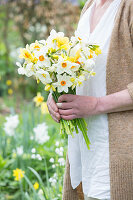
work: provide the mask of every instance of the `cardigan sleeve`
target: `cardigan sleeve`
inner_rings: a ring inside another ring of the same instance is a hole
[[[128,91],[133,101],[133,82],[127,85]]]
[[[131,9],[130,12],[132,13],[131,20],[131,35],[132,47],[133,50],[133,3],[132,1],[130,8]],[[128,83],[127,88],[129,93],[133,101],[133,82],[129,84]],[[132,65],[131,67],[133,67],[133,62]]]

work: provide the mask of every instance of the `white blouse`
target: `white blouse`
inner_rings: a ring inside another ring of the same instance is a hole
[[[73,139],[71,135],[68,136],[68,157],[70,165],[70,174],[72,187],[76,188],[82,180],[83,191],[86,196],[94,198],[103,199],[110,199],[110,187],[109,164],[109,141],[108,118],[106,113],[101,115],[93,116],[87,118],[86,121],[88,125],[88,136],[91,143],[90,150],[88,150],[84,139],[81,132],[78,134],[74,133],[75,137]],[[102,54],[97,57],[95,61],[96,63],[95,69],[96,75],[89,80],[85,81],[83,85],[77,88],[77,95],[96,96],[94,97],[106,96],[106,68],[107,58],[111,36],[112,31],[116,14],[121,1],[122,0],[114,0],[110,5],[102,17],[100,21],[92,33],[90,33],[90,24],[89,26],[91,12],[94,7],[96,1],[89,7],[80,20],[78,26],[77,31],[80,36],[91,43],[99,44],[102,51]]]

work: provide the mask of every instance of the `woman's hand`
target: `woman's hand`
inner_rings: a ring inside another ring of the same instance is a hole
[[[61,117],[60,116],[58,108],[53,98],[51,92],[48,97],[47,104],[49,112],[53,119],[58,123],[59,123]]]
[[[77,118],[82,118],[97,114],[98,114],[98,109],[97,111],[98,103],[98,98],[94,97],[82,96],[76,95],[66,94],[59,97],[57,105],[59,109],[60,117],[66,120],[71,120]]]

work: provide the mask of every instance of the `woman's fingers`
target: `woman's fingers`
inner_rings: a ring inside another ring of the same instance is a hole
[[[56,112],[58,112],[58,108],[52,96],[52,94],[50,94],[50,96],[48,100],[49,106]]]
[[[49,110],[50,114],[56,118],[58,120],[60,120],[60,115],[57,111],[56,113],[49,105]]]
[[[69,115],[73,115],[74,114],[74,110],[72,109],[65,110],[59,109],[59,114],[62,115],[68,116]]]
[[[51,94],[50,93],[48,99],[47,103],[49,112],[52,117],[55,121],[59,123],[59,121],[61,117],[59,113],[58,108]]]
[[[63,110],[68,109],[69,109],[73,108],[73,104],[71,102],[69,103],[56,103],[58,108],[61,109],[65,109]]]
[[[51,114],[51,117],[58,123],[61,121],[55,117],[55,116]]]
[[[63,94],[65,95],[61,95],[58,100],[59,103],[64,102],[72,102],[75,98],[76,95],[68,94]]]
[[[72,115],[64,116],[66,115],[61,115],[61,118],[65,120],[72,120],[78,117],[74,114]]]

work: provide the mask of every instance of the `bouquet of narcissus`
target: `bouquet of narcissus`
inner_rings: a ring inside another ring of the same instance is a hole
[[[82,37],[75,32],[75,36],[70,39],[64,36],[64,33],[60,32],[57,33],[55,30],[52,30],[47,40],[36,41],[30,45],[26,45],[26,48],[20,49],[21,55],[20,53],[20,58],[24,59],[24,63],[22,65],[17,62],[18,69],[18,73],[29,77],[34,76],[38,83],[41,82],[45,85],[45,91],[51,91],[53,95],[54,100],[58,103],[58,98],[63,94],[76,94],[76,86],[82,85],[82,82],[90,77],[95,75],[94,68],[95,64],[94,59],[97,55],[101,53],[101,51],[98,45],[89,44],[83,41]],[[80,129],[87,144],[88,150],[90,142],[87,134],[87,125],[84,119],[76,119],[67,121],[62,119],[60,121],[60,134],[69,134],[73,135],[74,130],[78,134]]]

